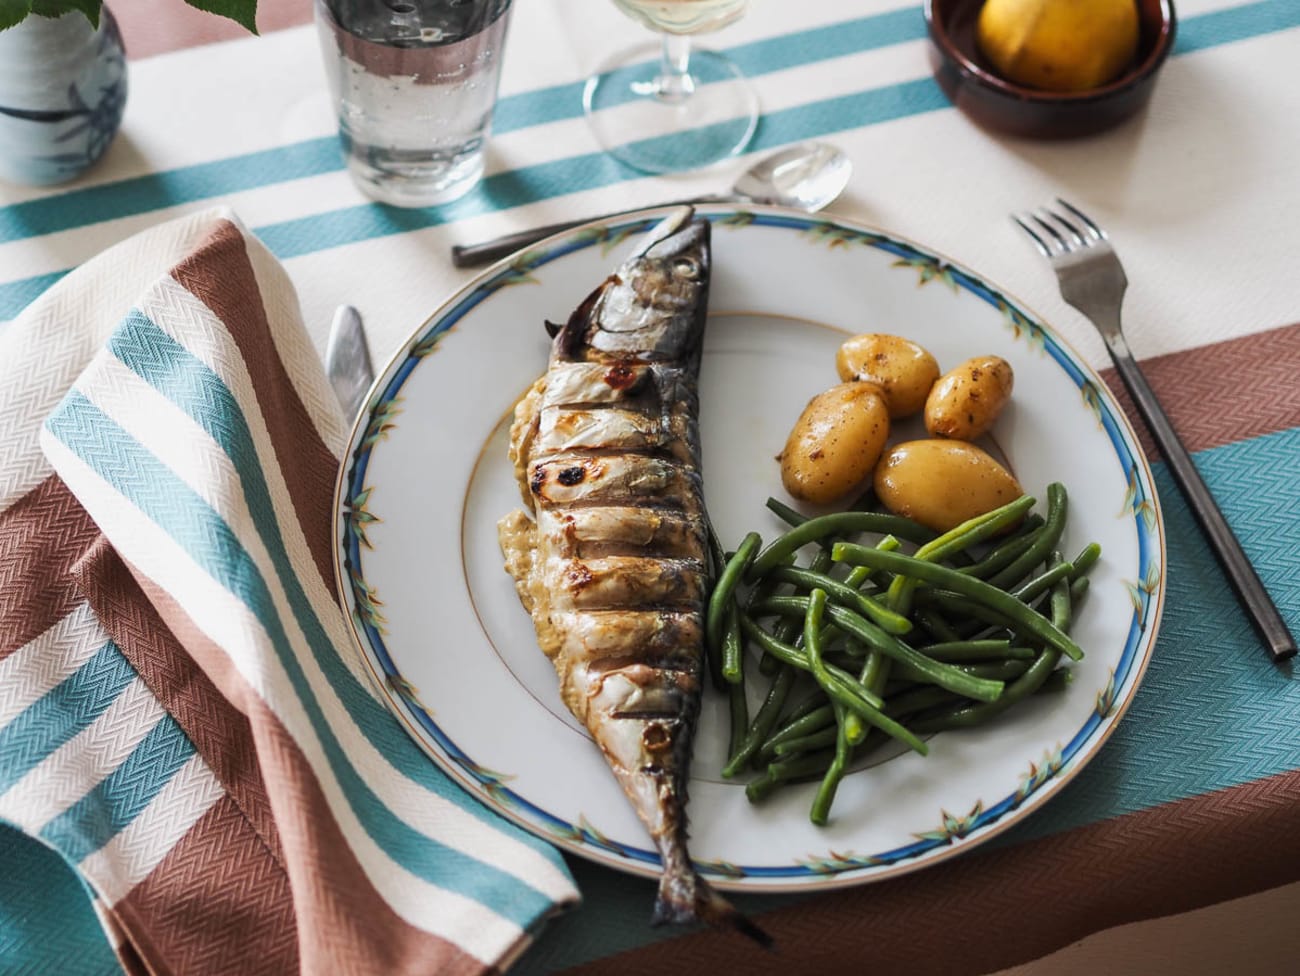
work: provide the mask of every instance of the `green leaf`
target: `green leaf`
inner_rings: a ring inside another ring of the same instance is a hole
[[[232,19],[254,34],[258,33],[255,20],[257,0],[185,0],[192,6],[198,9]]]
[[[100,10],[102,5],[102,0],[30,0],[30,6],[32,13],[46,17],[56,18],[71,11],[78,11],[84,14],[92,26],[98,28]]]
[[[31,11],[31,0],[0,0],[0,30],[6,29],[19,23],[27,17]]]

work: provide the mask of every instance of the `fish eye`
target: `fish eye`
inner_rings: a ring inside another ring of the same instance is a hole
[[[699,265],[694,259],[687,257],[680,257],[675,259],[672,266],[675,274],[681,277],[690,279],[694,279],[698,277],[700,272]]]

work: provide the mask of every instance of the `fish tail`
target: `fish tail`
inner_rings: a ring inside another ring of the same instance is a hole
[[[702,878],[683,857],[678,864],[670,865],[661,875],[658,893],[651,924],[656,925],[701,922],[718,929],[738,931],[766,949],[773,949],[774,942],[771,936],[737,909]]]

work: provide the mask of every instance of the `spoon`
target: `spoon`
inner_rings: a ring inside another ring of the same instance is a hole
[[[804,143],[785,148],[761,159],[740,175],[729,194],[700,196],[672,203],[738,202],[786,206],[812,213],[822,209],[838,197],[849,181],[852,168],[850,159],[837,148],[823,143]],[[495,261],[545,238],[596,219],[618,216],[616,212],[605,217],[571,221],[513,233],[475,245],[457,245],[452,248],[452,263],[459,268],[475,267]]]

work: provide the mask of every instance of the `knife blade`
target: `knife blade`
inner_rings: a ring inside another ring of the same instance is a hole
[[[361,317],[358,311],[350,305],[340,305],[335,313],[328,337],[325,364],[330,382],[348,421],[354,420],[364,404],[374,380],[374,374]]]

